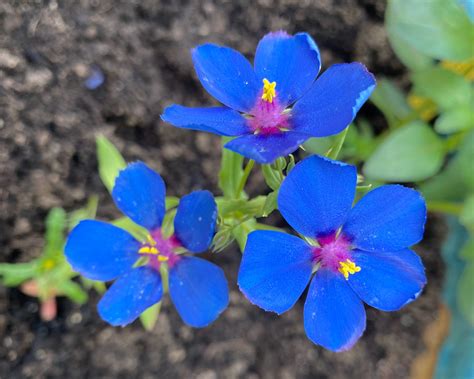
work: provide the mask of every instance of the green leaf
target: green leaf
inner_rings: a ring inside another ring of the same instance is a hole
[[[460,312],[469,323],[474,326],[474,298],[473,294],[474,290],[474,263],[470,263],[465,267],[463,272],[461,275],[457,288],[457,301]]]
[[[474,112],[469,105],[462,105],[445,112],[438,117],[435,123],[435,129],[438,133],[445,134],[449,134],[463,131],[471,129],[474,129]]]
[[[419,181],[428,178],[436,173],[442,166],[445,154],[444,146],[441,140],[432,130],[428,125],[420,121],[415,121],[407,125],[390,133],[386,139],[381,143],[365,164],[363,169],[364,175],[373,180],[406,182]]]
[[[6,263],[0,263],[0,276],[4,285],[10,287],[14,287],[28,280],[33,278],[37,275],[38,271],[38,260],[34,260],[29,262],[23,263],[16,263],[12,264]]]
[[[66,212],[61,208],[56,207],[51,209],[46,218],[45,246],[43,250],[43,257],[49,257],[62,255],[63,248],[65,241],[64,233],[66,225]]]
[[[165,206],[166,210],[177,207],[179,203],[180,199],[177,197],[170,196],[166,196],[165,201]]]
[[[99,168],[99,174],[103,183],[110,193],[112,191],[116,178],[120,171],[126,167],[126,162],[115,146],[104,136],[98,136],[96,139],[97,156]]]
[[[56,288],[58,295],[62,295],[67,297],[74,302],[79,304],[83,304],[87,301],[88,297],[87,293],[85,292],[79,284],[70,280],[66,280],[57,284],[57,288]]]
[[[257,229],[256,228],[257,223],[255,219],[251,219],[245,222],[244,222],[237,226],[233,229],[233,234],[236,240],[239,245],[241,252],[243,252],[246,244],[247,238],[249,233]]]
[[[385,15],[387,34],[388,32],[388,38],[393,49],[400,61],[412,71],[416,71],[425,69],[433,65],[433,59],[416,50],[413,46],[406,42],[397,35],[398,28],[399,28],[392,16],[391,8],[389,7],[386,11],[386,17]]]
[[[392,42],[397,39],[421,53],[432,58],[452,60],[464,60],[469,58],[473,55],[472,46],[473,25],[461,7],[457,5],[455,0],[432,0],[428,1],[412,0],[389,0],[386,19],[388,33]]]
[[[278,208],[277,202],[278,192],[279,191],[273,191],[267,195],[264,206],[263,205],[262,215],[263,217],[267,217],[269,215],[275,210]]]
[[[160,313],[161,307],[162,302],[161,301],[146,309],[140,316],[140,320],[145,330],[150,331],[154,328],[158,319]]]
[[[98,196],[94,195],[89,197],[88,201],[85,207],[81,208],[70,213],[68,217],[68,230],[72,230],[80,221],[87,219],[95,219],[98,205]]]
[[[466,136],[461,144],[457,153],[451,160],[443,171],[428,181],[422,184],[420,188],[423,194],[428,201],[443,201],[462,202],[466,196],[474,191],[474,176],[472,167],[474,160],[474,130]]]
[[[460,223],[473,233],[474,233],[474,194],[472,194],[465,200],[460,216]]]
[[[164,217],[163,219],[161,228],[163,236],[167,238],[172,236],[174,232],[174,219],[176,215],[177,211],[177,209],[171,209],[173,210],[167,212]]]
[[[217,253],[222,251],[223,250],[227,247],[234,241],[233,230],[232,226],[220,226],[222,227],[218,230],[213,239],[211,248],[213,252]]]
[[[219,174],[219,180],[218,185],[226,198],[235,198],[239,197],[238,190],[239,185],[244,173],[242,168],[244,157],[227,149],[223,148],[222,151],[221,166]],[[226,143],[231,139],[223,136],[222,141],[224,145]]]
[[[378,80],[377,86],[370,98],[370,99],[374,104],[384,115],[391,127],[397,126],[401,120],[409,116],[412,111],[405,99],[403,92],[393,83],[389,80],[384,78]]]
[[[271,189],[275,191],[278,190],[284,178],[284,176],[281,170],[276,169],[273,165],[269,164],[262,164],[261,167],[262,173],[264,177],[266,183]]]
[[[220,217],[225,218],[230,217],[237,218],[241,218],[247,216],[257,216],[261,215],[266,200],[266,196],[258,196],[250,200],[242,199],[219,199],[217,202]]]
[[[418,95],[432,99],[438,105],[444,110],[448,110],[454,107],[461,106],[468,106],[472,100],[473,90],[469,82],[463,77],[451,71],[446,70],[441,67],[434,67],[429,69],[417,72],[412,75],[414,86],[414,92]]]
[[[123,217],[110,222],[114,225],[127,231],[138,240],[140,241],[144,241],[146,240],[148,235],[148,231],[143,227],[135,223],[130,219],[126,217]]]

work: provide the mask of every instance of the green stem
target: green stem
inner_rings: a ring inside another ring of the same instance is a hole
[[[255,162],[253,159],[249,160],[244,170],[244,172],[237,189],[237,196],[241,197],[240,196],[244,188],[248,178],[254,166]]]
[[[348,130],[350,126],[348,126],[341,134],[338,139],[336,145],[332,148],[328,154],[328,158],[335,160],[338,156],[344,143]]]
[[[451,214],[452,215],[459,216],[462,210],[462,204],[455,203],[451,202],[439,201],[429,201],[427,202],[428,210],[432,212]]]

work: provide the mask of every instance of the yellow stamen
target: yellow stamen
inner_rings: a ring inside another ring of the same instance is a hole
[[[144,246],[140,248],[138,252],[140,253],[138,254],[148,254],[159,255],[160,253],[158,249],[156,247],[152,246]]]
[[[262,80],[264,85],[263,88],[263,93],[261,98],[265,101],[271,103],[273,102],[273,98],[276,97],[276,92],[275,88],[276,86],[276,82],[269,82],[266,78]]]
[[[339,262],[340,267],[339,270],[344,276],[344,277],[347,281],[349,277],[349,274],[354,274],[357,272],[361,271],[361,268],[354,263],[354,262],[349,259],[345,259],[347,260]]]
[[[140,253],[138,254],[149,254],[150,252],[150,247],[148,246],[144,246],[140,248],[138,252]]]
[[[159,261],[164,262],[169,260],[169,258],[167,256],[159,255],[158,258]]]

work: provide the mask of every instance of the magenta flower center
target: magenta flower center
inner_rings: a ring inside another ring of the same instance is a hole
[[[329,269],[335,272],[339,272],[344,275],[345,279],[348,279],[350,274],[354,274],[362,269],[356,265],[352,259],[351,248],[350,241],[342,235],[337,236],[335,235],[329,235],[331,236],[321,237],[317,239],[320,246],[314,248],[313,252],[314,256],[314,260],[316,264],[320,264],[320,267]]]
[[[166,262],[169,268],[172,267],[181,259],[175,250],[182,246],[174,235],[168,238],[165,238],[162,233],[161,229],[156,229],[147,236],[147,241],[143,243],[138,252],[142,255],[148,257],[148,265],[158,270],[160,269],[161,264]]]
[[[264,85],[261,94],[257,100],[254,107],[251,111],[247,122],[252,131],[256,134],[268,135],[281,133],[289,129],[290,126],[288,121],[290,116],[289,111],[279,104],[276,88],[276,82],[271,83],[266,79],[264,79]]]

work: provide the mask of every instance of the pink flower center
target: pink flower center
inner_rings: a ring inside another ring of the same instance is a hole
[[[165,238],[162,233],[161,229],[156,229],[149,234],[146,242],[144,242],[139,250],[139,254],[148,257],[148,265],[149,265],[159,271],[161,264],[166,262],[169,268],[172,267],[181,259],[175,250],[182,246],[174,235],[168,238]]]
[[[251,111],[247,122],[252,131],[256,134],[268,135],[282,133],[290,128],[289,120],[290,114],[288,110],[281,106],[278,100],[278,94],[275,88],[278,85],[274,82],[270,83],[268,80],[264,79],[264,85],[261,94],[256,101],[255,105]]]
[[[353,274],[362,270],[354,262],[352,259],[351,248],[351,244],[349,240],[342,235],[336,236],[336,234],[318,238],[319,247],[315,247],[313,251],[315,263],[319,263],[321,267],[329,269],[335,272],[339,272],[344,275],[345,279],[348,279],[350,274]]]

